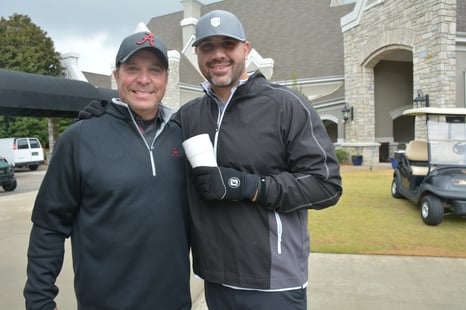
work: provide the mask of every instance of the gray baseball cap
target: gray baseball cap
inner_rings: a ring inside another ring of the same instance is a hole
[[[153,51],[163,62],[166,68],[168,68],[168,62],[167,49],[165,45],[155,34],[148,32],[139,32],[131,35],[125,38],[121,43],[116,57],[115,64],[117,66],[121,63],[126,62],[133,54],[142,49],[147,49]]]
[[[237,17],[233,14],[227,11],[221,10],[215,10],[206,14],[200,18],[196,26],[196,37],[194,42],[192,46],[197,46],[201,40],[205,39],[211,36],[225,36],[230,37],[243,42],[246,41],[246,38],[243,26]]]

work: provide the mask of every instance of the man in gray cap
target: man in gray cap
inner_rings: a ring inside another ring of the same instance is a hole
[[[188,195],[191,215],[193,265],[194,273],[205,280],[205,294],[208,307],[212,310],[237,309],[273,310],[294,309],[306,310],[307,298],[309,241],[308,228],[308,209],[322,209],[336,204],[342,192],[340,171],[334,148],[318,115],[305,97],[285,87],[269,83],[259,71],[249,74],[246,70],[246,61],[251,48],[240,21],[231,12],[216,10],[203,15],[197,23],[194,45],[200,69],[207,81],[202,84],[205,95],[182,106],[175,116],[182,126],[183,140],[207,132],[214,146],[218,167],[203,166],[189,169]]]
[[[27,309],[57,310],[55,299],[58,292],[56,280],[63,263],[65,238],[71,237],[77,308],[82,310],[173,309],[191,309],[190,286],[188,215],[185,182],[185,160],[181,142],[181,128],[171,120],[172,111],[161,104],[168,82],[168,59],[165,44],[152,33],[140,32],[129,36],[123,40],[116,57],[114,74],[120,97],[107,104],[101,116],[76,122],[60,136],[34,205],[28,255],[27,280],[24,292]]]

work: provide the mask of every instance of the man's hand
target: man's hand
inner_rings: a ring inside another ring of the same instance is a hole
[[[84,119],[88,119],[94,117],[98,117],[104,114],[105,112],[105,107],[107,103],[107,101],[103,100],[101,101],[93,100],[79,112],[79,116],[78,116],[80,120]]]
[[[204,199],[211,200],[223,200],[236,201],[246,199],[251,200],[255,197],[258,189],[260,177],[256,175],[244,173],[231,168],[217,167],[209,167],[201,166],[193,169],[194,180],[196,188],[199,193]]]

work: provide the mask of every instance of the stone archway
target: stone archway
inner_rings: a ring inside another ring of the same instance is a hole
[[[407,52],[402,50],[391,50],[389,57],[383,58],[375,64],[373,72],[374,72],[374,138],[376,142],[380,143],[379,152],[379,161],[387,162],[392,155],[394,151],[398,150],[398,143],[406,143],[405,138],[414,134],[410,121],[403,117],[398,117],[394,120],[392,116],[393,112],[408,106],[412,106],[413,94],[413,66],[411,52]]]
[[[330,115],[322,115],[320,116],[330,139],[333,143],[337,143],[338,141],[339,136],[338,119],[337,117]]]
[[[414,97],[412,90],[421,90],[430,97],[432,106],[448,106],[456,101],[456,73],[454,69],[456,65],[455,50],[457,3],[453,1],[441,0],[410,1],[400,0],[387,1],[381,0],[358,0],[352,12],[342,18],[342,29],[344,42],[345,72],[345,104],[355,109],[354,120],[346,123],[345,142],[350,148],[361,147],[365,154],[364,163],[374,163],[379,160],[378,140],[389,134],[395,141],[396,131],[391,133],[385,128],[378,127],[379,121],[376,121],[382,107],[379,103],[376,74],[375,70],[380,69],[383,77],[391,72],[399,72],[386,64],[385,68],[376,68],[379,63],[391,61],[402,67],[403,62],[411,62],[411,95],[408,88],[403,88],[403,94],[393,91],[396,100],[395,105],[411,104]],[[424,133],[421,124],[416,122],[416,138]],[[409,55],[409,60],[401,59],[403,55]],[[387,117],[390,109],[381,113]],[[440,6],[442,10],[431,10]],[[407,79],[408,74],[404,74],[402,78]]]
[[[412,104],[407,104],[409,105],[399,106],[391,111],[390,112],[390,116],[392,120],[393,124],[393,138],[399,150],[404,150],[408,142],[415,138],[415,127],[414,118],[410,116],[405,116],[401,113],[407,109],[412,108]]]
[[[359,51],[359,64],[363,72],[360,86],[364,88],[363,100],[361,100],[362,105],[355,105],[355,109],[362,111],[361,122],[366,128],[364,137],[359,136],[355,140],[373,143],[365,146],[365,152],[371,155],[371,162],[388,162],[394,151],[398,150],[398,141],[394,138],[401,136],[397,133],[412,129],[399,120],[395,121],[391,118],[391,111],[405,105],[412,105],[413,93],[413,58],[411,45],[414,37],[413,33],[409,31],[404,32],[400,29],[392,29],[368,40],[365,47]],[[404,128],[400,127],[400,123]]]

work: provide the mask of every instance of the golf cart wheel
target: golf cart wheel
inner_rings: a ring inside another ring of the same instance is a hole
[[[443,204],[439,198],[435,196],[431,195],[427,195],[422,198],[420,203],[421,209],[421,215],[423,220],[425,224],[430,225],[436,225],[440,224],[443,218],[444,210]]]
[[[404,198],[399,191],[398,186],[396,183],[395,179],[393,179],[391,187],[391,193],[393,198],[399,199]]]

